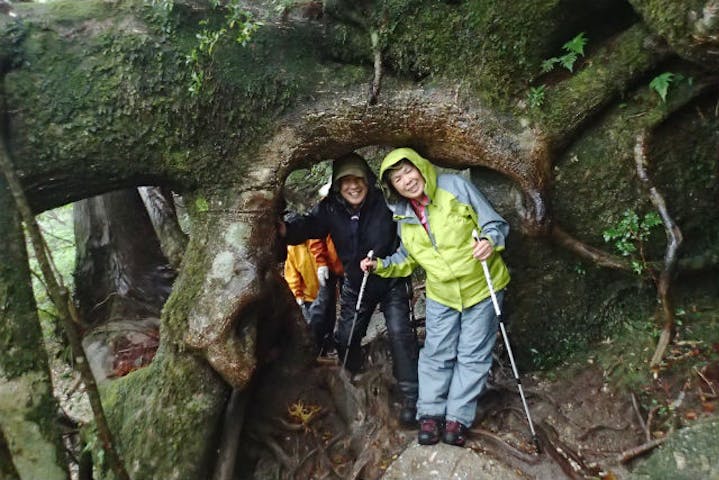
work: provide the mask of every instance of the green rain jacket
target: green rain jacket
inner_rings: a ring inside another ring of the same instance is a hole
[[[476,229],[481,237],[490,240],[495,250],[487,261],[495,291],[500,291],[509,283],[510,277],[508,270],[499,253],[504,247],[509,228],[508,223],[496,213],[484,196],[471,182],[457,174],[444,174],[437,176],[434,166],[411,148],[402,148],[391,151],[383,160],[380,170],[383,190],[394,219],[397,223],[401,244],[397,252],[389,257],[379,259],[374,273],[382,277],[398,277],[407,276],[419,265],[426,271],[426,295],[435,301],[459,311],[470,307],[489,297],[490,293],[480,262],[472,257],[473,245],[472,231]],[[425,208],[429,234],[421,224],[408,199],[399,196],[385,179],[385,172],[403,159],[407,159],[418,168],[425,181],[425,193],[430,201]]]

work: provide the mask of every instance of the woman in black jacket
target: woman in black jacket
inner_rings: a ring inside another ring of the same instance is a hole
[[[309,214],[297,217],[285,224],[285,238],[288,244],[299,244],[309,238],[324,238],[330,233],[345,271],[340,297],[340,315],[335,336],[339,357],[343,359],[350,335],[363,274],[359,267],[360,262],[371,249],[375,256],[383,258],[395,252],[399,244],[396,225],[380,191],[376,184],[376,178],[362,157],[352,152],[336,160],[333,165],[331,193],[311,210]],[[409,280],[405,278],[382,278],[371,274],[367,281],[347,358],[346,369],[355,374],[361,366],[360,346],[372,314],[378,304],[384,316],[390,341],[394,375],[404,398],[400,419],[401,423],[412,424],[416,416],[418,347],[416,336],[409,319]]]

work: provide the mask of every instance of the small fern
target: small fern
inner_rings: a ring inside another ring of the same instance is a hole
[[[558,64],[571,72],[573,72],[574,65],[579,56],[584,56],[584,48],[588,41],[588,39],[583,31],[564,44],[561,48],[566,52],[564,55],[557,57],[552,57],[543,61],[541,65],[541,69],[543,73],[547,73],[553,69]]]
[[[652,79],[649,85],[649,88],[655,91],[660,97],[664,104],[671,87],[676,86],[685,80],[689,86],[693,85],[693,77],[684,77],[681,73],[665,72],[659,75],[658,75]]]

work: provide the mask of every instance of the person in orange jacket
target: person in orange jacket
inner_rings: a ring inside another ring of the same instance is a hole
[[[285,279],[301,310],[306,321],[310,324],[310,305],[314,302],[318,295],[320,286],[317,275],[318,267],[315,258],[310,249],[310,239],[297,245],[287,245],[287,256],[284,266],[284,273]]]
[[[325,239],[311,239],[307,241],[317,266],[317,276],[320,287],[317,297],[310,307],[309,311],[310,321],[310,328],[313,334],[318,355],[327,355],[334,347],[334,331],[336,319],[336,306],[338,283],[344,275],[344,271],[331,236],[328,235]]]

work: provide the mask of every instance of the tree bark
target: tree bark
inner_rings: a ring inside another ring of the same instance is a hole
[[[76,248],[75,293],[82,317],[89,325],[97,325],[108,321],[126,319],[159,318],[161,310],[171,290],[175,273],[162,253],[158,239],[143,202],[136,189],[127,189],[76,202],[74,206]]]
[[[0,463],[4,463],[7,452],[13,457],[9,465],[0,467],[0,475],[12,475],[13,470],[20,478],[42,478],[50,480],[64,480],[70,478],[64,450],[56,420],[57,404],[53,392],[48,362],[32,290],[25,243],[18,213],[4,182],[0,180],[0,236],[6,243],[6,248],[0,248],[0,435]]]
[[[138,190],[145,206],[160,243],[161,250],[173,268],[178,271],[188,241],[187,235],[182,230],[179,223],[175,206],[171,191],[157,187],[139,187]]]

